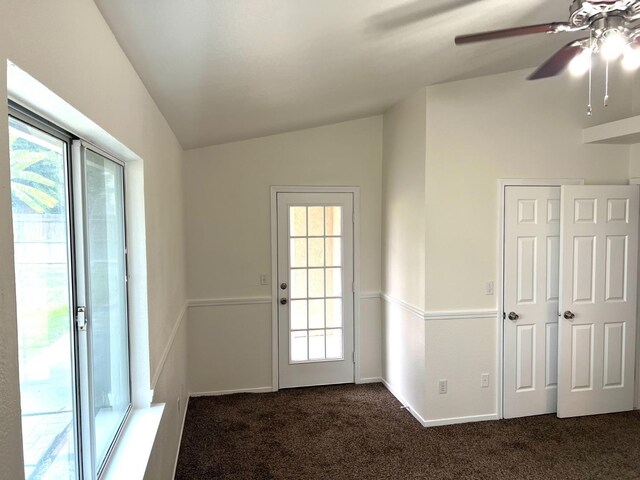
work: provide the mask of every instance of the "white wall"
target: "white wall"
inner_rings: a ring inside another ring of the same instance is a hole
[[[0,5],[0,91],[6,96],[5,60],[11,60],[144,159],[144,197],[146,212],[146,245],[151,376],[167,387],[158,389],[155,400],[175,404],[178,397],[180,369],[166,368],[164,372],[159,370],[162,358],[185,301],[185,272],[182,218],[181,147],[114,38],[93,2],[89,0],[63,0],[55,2],[42,2],[34,0],[4,0]],[[0,260],[3,266],[0,276],[0,414],[3,420],[0,429],[0,463],[7,478],[22,478],[22,471],[16,342],[16,324],[8,164],[7,102],[0,102],[0,190],[3,200],[0,204]],[[168,434],[158,442],[175,442],[175,429],[166,430],[165,423],[175,424],[176,411],[168,408],[161,427]],[[170,478],[170,470],[155,478]],[[177,361],[186,354],[177,349]],[[175,357],[169,355],[165,367]]]
[[[582,129],[592,120],[585,115],[586,90],[573,84],[570,78],[563,77],[535,82],[526,82],[527,70],[427,87],[427,266],[426,302],[429,310],[494,308],[496,298],[484,295],[484,282],[496,279],[496,244],[498,211],[497,178],[584,178],[587,183],[626,183],[629,151],[627,146],[582,144]],[[597,123],[627,116],[630,112],[629,87],[624,83],[611,98],[616,100],[605,113],[599,108],[594,114]]]
[[[484,294],[485,281],[497,281],[498,194],[497,179],[504,178],[584,178],[587,183],[627,183],[629,148],[623,145],[582,145],[582,129],[586,126],[628,116],[630,112],[630,87],[626,79],[616,84],[610,107],[605,111],[597,106],[592,119],[585,115],[586,92],[583,85],[574,84],[570,78],[563,77],[537,82],[525,82],[526,70],[434,86],[427,88],[426,192],[426,239],[427,263],[425,304],[428,311],[448,311],[497,309],[497,297]],[[495,339],[498,326],[495,318],[427,322],[427,387],[430,419],[496,413],[495,388],[480,389],[480,374],[486,372],[491,373],[492,385],[498,384]],[[443,377],[449,380],[449,393],[445,396],[437,395],[437,381]],[[461,352],[456,359],[445,352]]]
[[[424,309],[425,255],[425,166],[426,105],[425,90],[423,89],[391,108],[384,114],[383,165],[383,292],[418,308]]]
[[[397,398],[400,402],[410,410],[422,424],[427,417],[428,412],[425,395],[426,367],[425,323],[421,315],[417,315],[400,305],[387,299],[383,303],[383,380],[386,386]]]
[[[485,294],[485,282],[497,282],[498,220],[498,178],[584,178],[587,183],[627,183],[630,147],[609,145],[582,145],[582,128],[630,115],[631,78],[614,75],[611,105],[605,110],[594,101],[594,117],[585,116],[586,85],[567,76],[538,82],[526,82],[526,70],[427,87],[391,108],[384,116],[383,205],[383,291],[388,297],[383,323],[383,376],[401,401],[410,404],[426,426],[454,421],[493,418],[497,413],[498,335],[497,296]],[[491,374],[491,388],[480,389],[480,374]],[[448,394],[438,395],[438,380],[448,380]],[[602,80],[596,77],[595,92],[599,94]]]
[[[158,429],[156,441],[154,445],[145,475],[146,480],[172,479],[177,460],[178,451],[188,403],[188,377],[187,334],[188,320],[185,306],[184,315],[177,325],[173,339],[170,343],[166,358],[162,370],[155,385],[154,398],[165,403],[165,409],[163,413],[163,420]]]
[[[245,390],[260,391],[272,391],[271,303],[268,303],[255,304],[194,307],[189,308],[189,380],[190,392],[198,394],[232,392]]]
[[[234,299],[235,305],[206,305],[189,308],[189,343],[191,391],[196,393],[271,387],[271,334],[270,285],[260,286],[259,277],[262,272],[271,280],[270,209],[270,185],[300,185],[361,186],[361,291],[379,293],[380,278],[382,118],[378,116],[283,134],[192,150],[185,152],[185,176],[188,292],[191,299],[219,303],[219,299]],[[361,377],[380,377],[380,320],[378,314],[378,297],[361,300]],[[249,298],[249,303],[238,304],[238,299]]]
[[[422,418],[426,416],[425,399],[425,326],[421,313],[424,309],[425,261],[425,173],[426,97],[423,89],[394,106],[384,114],[383,159],[383,295],[383,339],[383,377],[388,387],[403,403],[408,405]]]

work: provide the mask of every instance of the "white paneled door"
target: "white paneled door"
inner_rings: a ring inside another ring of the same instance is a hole
[[[353,314],[354,310],[353,223],[353,193],[277,193],[278,246],[278,326],[279,388],[346,383],[354,383],[354,331]]]
[[[505,186],[504,247],[504,343],[503,416],[510,418],[556,412],[557,371],[558,281],[560,234],[560,188],[551,186]]]
[[[558,417],[566,417],[624,411],[633,409],[637,281],[638,215],[638,186],[562,186],[561,223],[560,296],[558,394]]]

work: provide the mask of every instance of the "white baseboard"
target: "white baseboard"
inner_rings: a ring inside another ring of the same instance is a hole
[[[381,380],[384,385],[391,394],[395,396],[397,400],[401,403],[422,426],[427,426],[425,421],[406,400],[383,378]]]
[[[416,419],[420,422],[423,427],[431,427],[448,425],[493,420],[498,420],[499,418],[497,414],[493,414],[469,416],[447,418],[441,419],[427,420],[421,417],[407,401],[393,389],[385,379],[381,379],[382,382],[392,395],[394,395]]]
[[[497,414],[487,414],[485,415],[481,415],[469,416],[446,418],[442,419],[428,420],[425,421],[425,427],[430,427],[448,425],[465,423],[485,421],[495,420],[499,419]]]
[[[363,378],[360,378],[354,383],[359,384],[380,383],[384,382],[383,381],[381,377],[367,377]]]
[[[271,386],[266,386],[264,387],[259,387],[238,389],[224,390],[217,391],[199,392],[192,392],[188,395],[191,397],[212,396],[228,395],[230,394],[241,393],[263,393],[272,392],[273,390]]]
[[[182,422],[179,435],[178,442],[176,457],[174,465],[173,474],[171,478],[175,478],[179,456],[180,448],[184,430],[189,401],[190,396],[187,396],[186,403],[184,407]]]

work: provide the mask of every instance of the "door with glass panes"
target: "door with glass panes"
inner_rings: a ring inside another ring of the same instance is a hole
[[[346,383],[354,382],[353,272],[353,193],[277,193],[278,243],[278,268],[279,388]]]

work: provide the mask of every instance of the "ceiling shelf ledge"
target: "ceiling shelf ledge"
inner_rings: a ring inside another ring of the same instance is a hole
[[[635,116],[583,129],[583,144],[614,144],[627,145],[640,143],[640,115]]]

